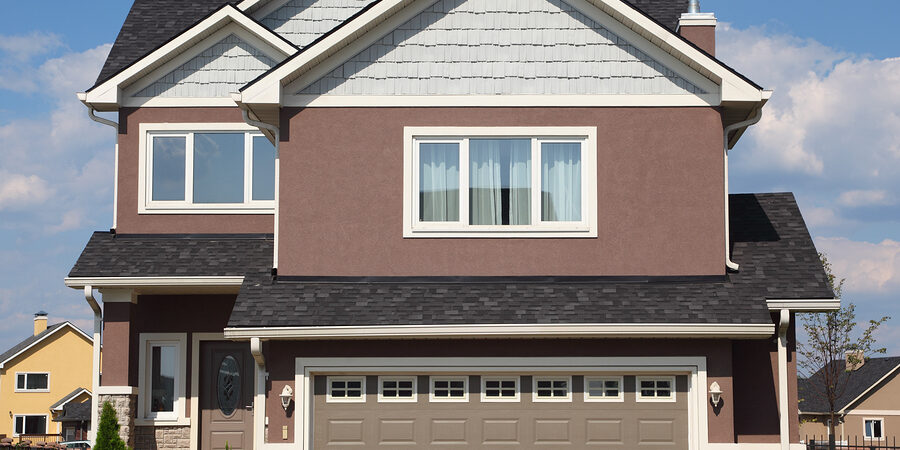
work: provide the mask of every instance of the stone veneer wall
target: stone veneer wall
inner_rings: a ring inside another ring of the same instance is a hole
[[[190,426],[137,426],[135,429],[135,435],[134,450],[180,449],[189,449],[190,445]]]
[[[128,394],[117,394],[111,395],[101,394],[99,397],[100,407],[98,410],[98,414],[102,413],[102,406],[105,402],[109,402],[113,407],[116,413],[118,422],[120,426],[119,435],[125,442],[128,447],[135,447],[134,434],[134,421],[135,417],[137,396]],[[99,416],[96,421],[99,423]]]

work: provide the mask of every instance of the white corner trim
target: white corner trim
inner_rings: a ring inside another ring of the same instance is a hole
[[[900,364],[899,364],[889,371],[854,399],[847,403],[848,404],[837,413],[843,414],[847,414],[849,408],[877,387],[884,381],[900,369]],[[850,411],[852,412],[852,408]]]
[[[460,325],[413,325],[290,327],[225,328],[225,339],[247,339],[255,337],[265,339],[395,338],[501,337],[535,338],[540,337],[605,337],[650,338],[685,337],[750,339],[772,337],[775,331],[775,324],[655,324],[544,324],[538,325],[524,324]]]
[[[796,312],[814,312],[831,311],[840,309],[840,298],[834,298],[832,299],[772,299],[766,300],[767,307],[770,311],[786,309]]]
[[[99,386],[97,390],[97,395],[138,395],[138,388],[131,386]]]
[[[6,359],[0,362],[0,369],[4,368],[6,363],[12,360],[45,340],[49,337],[68,327],[75,331],[90,342],[93,343],[93,338],[69,322],[66,321],[51,332],[42,337],[18,352],[10,356]]]
[[[67,277],[63,281],[67,287],[81,289],[88,284],[96,288],[115,287],[127,288],[144,287],[191,287],[214,286],[232,286],[239,287],[243,282],[244,276],[188,276],[184,277]]]

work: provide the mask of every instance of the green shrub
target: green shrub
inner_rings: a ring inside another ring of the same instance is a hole
[[[96,441],[93,450],[130,450],[126,445],[119,435],[120,426],[117,419],[116,413],[112,406],[109,402],[104,402],[97,430]]]

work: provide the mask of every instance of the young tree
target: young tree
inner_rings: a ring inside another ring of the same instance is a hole
[[[128,448],[119,435],[120,426],[117,419],[116,413],[112,406],[109,402],[104,402],[97,430],[96,441],[93,450],[127,450]]]
[[[830,447],[834,448],[835,427],[837,423],[836,404],[844,393],[853,372],[847,370],[847,365],[855,367],[864,362],[864,358],[878,353],[885,354],[886,348],[876,348],[875,330],[890,318],[886,316],[876,320],[869,320],[867,327],[860,333],[855,332],[857,325],[854,304],[848,302],[838,310],[821,313],[800,314],[800,318],[807,336],[807,341],[798,345],[800,375],[810,378],[811,394],[818,397],[829,406],[829,420],[828,427]],[[824,267],[828,282],[837,298],[841,298],[845,279],[837,279],[825,255],[819,254]]]

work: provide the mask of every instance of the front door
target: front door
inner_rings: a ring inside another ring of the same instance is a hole
[[[253,397],[253,362],[248,343],[222,342],[201,342],[200,351],[199,397],[200,411],[200,449],[205,450],[215,450],[226,449],[226,443],[231,450],[252,449]]]

